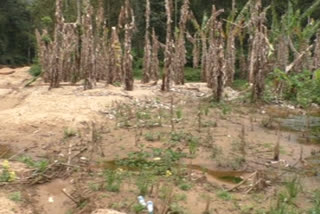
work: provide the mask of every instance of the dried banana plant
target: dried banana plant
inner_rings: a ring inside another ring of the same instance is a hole
[[[64,23],[63,30],[63,41],[62,60],[63,60],[61,78],[64,82],[66,82],[70,81],[74,83],[78,81],[80,77],[80,74],[76,66],[76,56],[78,44],[77,23]]]
[[[316,48],[314,48],[313,61],[313,66],[312,70],[315,71],[320,69],[320,29],[317,34],[314,47]]]
[[[178,85],[183,85],[184,83],[184,72],[185,64],[187,63],[186,56],[185,38],[186,30],[186,26],[189,16],[189,10],[190,4],[189,0],[184,0],[184,2],[181,9],[181,15],[179,25],[179,30],[175,44],[175,52],[173,62],[174,60],[174,71],[175,83]]]
[[[146,0],[146,9],[145,16],[146,20],[145,39],[144,53],[143,72],[143,83],[147,83],[150,81],[152,73],[151,75],[151,73],[152,49],[150,39],[150,17],[151,11],[150,4],[150,0]]]
[[[129,91],[133,91],[134,82],[132,65],[133,61],[133,57],[131,52],[132,48],[132,39],[133,33],[135,26],[135,17],[133,11],[133,10],[130,5],[130,1],[126,0],[124,6],[121,11],[119,18],[119,24],[123,29],[124,27],[124,51],[122,64],[124,77],[125,89],[125,90]]]
[[[116,27],[112,27],[111,38],[111,40],[109,46],[110,69],[108,77],[108,84],[112,84],[118,82],[120,82],[121,83],[123,79],[122,62],[122,49],[121,45],[117,31]]]
[[[276,53],[276,62],[274,66],[277,68],[275,69],[280,69],[281,71],[285,71],[287,66],[289,63],[289,58],[290,54],[288,38],[285,34],[282,34],[278,36],[277,46]],[[284,85],[282,81],[279,81],[275,82],[276,89],[275,90],[277,94],[281,96],[282,95],[283,87]]]
[[[219,102],[221,101],[224,88],[226,81],[226,70],[225,47],[225,39],[221,21],[218,21],[218,17],[224,10],[217,11],[214,5],[212,8],[212,15],[208,22],[208,26],[210,30],[208,39],[209,43],[209,47],[206,59],[207,63],[206,65],[207,75],[207,81],[208,87],[212,88],[213,92],[213,96],[215,101]]]
[[[108,48],[108,30],[105,28],[106,24],[104,16],[103,1],[101,0],[97,2],[99,6],[96,12],[96,16],[95,21],[96,28],[94,34],[94,39],[95,57],[96,79],[98,81],[107,79],[109,67],[108,66],[109,62],[108,51],[107,46]]]
[[[257,0],[253,6],[252,4],[252,9],[251,13],[252,15],[251,20],[251,24],[252,32],[254,32],[253,37],[251,41],[251,51],[250,56],[249,75],[250,81],[253,85],[252,90],[252,103],[262,98],[263,93],[265,88],[265,77],[267,73],[268,69],[268,59],[270,51],[270,44],[267,36],[267,28],[264,24],[266,21],[266,12],[262,10],[262,5],[261,0]]]
[[[236,59],[236,49],[235,44],[236,34],[238,30],[238,26],[231,23],[230,22],[233,22],[235,17],[236,11],[236,5],[235,0],[232,0],[232,10],[231,15],[227,24],[227,29],[226,36],[227,34],[226,55],[226,65],[227,83],[225,83],[229,86],[231,86],[234,80],[235,69]]]
[[[192,12],[190,11],[189,15],[190,17],[189,18],[191,21],[199,36],[200,36],[201,44],[201,81],[203,82],[207,82],[207,72],[206,67],[207,69],[207,63],[206,59],[208,51],[207,28],[208,20],[208,19],[206,15],[204,15],[202,23],[202,25],[200,25]],[[190,42],[190,38],[189,36],[189,40]]]
[[[37,45],[37,49],[38,59],[42,69],[44,71],[42,75],[42,77],[46,83],[49,82],[49,73],[47,72],[51,66],[50,61],[51,63],[50,56],[52,56],[53,46],[53,44],[51,40],[47,30],[43,30],[41,34],[40,34],[39,30],[36,29],[35,33],[36,37]]]
[[[207,82],[209,88],[211,88],[215,87],[216,83],[216,78],[215,80],[216,72],[216,71],[221,69],[218,66],[218,53],[221,45],[224,47],[224,44],[219,44],[221,43],[219,42],[224,41],[220,38],[223,37],[224,31],[223,33],[222,27],[222,23],[217,19],[219,15],[224,11],[222,10],[217,11],[215,5],[213,5],[212,8],[212,14],[210,18],[207,23],[207,27],[209,30],[208,43],[209,45],[205,58],[206,63],[204,68],[206,72],[202,72],[207,75],[206,76],[205,78]]]
[[[161,90],[164,91],[169,91],[170,89],[171,80],[172,68],[172,61],[174,49],[174,43],[172,39],[172,18],[173,8],[173,4],[172,0],[165,0],[165,5],[167,17],[166,30],[166,41],[164,57],[164,69],[163,73]]]
[[[188,40],[193,46],[192,54],[193,58],[193,68],[195,69],[199,68],[200,64],[200,48],[199,39],[200,41],[199,33],[197,32],[193,35],[195,36],[191,36],[189,32],[187,32],[187,38]]]
[[[52,44],[53,45],[52,49],[52,53],[49,60],[50,62],[50,67],[48,68],[49,76],[49,81],[50,85],[49,89],[59,87],[60,79],[61,79],[62,67],[62,59],[61,50],[63,43],[62,44],[63,38],[63,30],[64,20],[62,12],[62,0],[56,0],[56,13],[55,11],[56,22],[54,34],[54,40]]]
[[[154,29],[153,28],[152,35],[152,49],[151,66],[150,77],[153,81],[157,82],[159,78],[159,60],[158,56],[160,47],[160,43]]]
[[[93,9],[91,5],[89,0],[84,0],[83,5],[84,9],[87,13],[83,13],[82,20],[83,32],[81,36],[81,46],[82,44],[81,51],[81,64],[80,69],[84,79],[84,90],[91,89],[96,86],[96,67],[95,63],[96,59],[96,55],[94,43],[94,34],[92,24],[93,20],[92,19]]]

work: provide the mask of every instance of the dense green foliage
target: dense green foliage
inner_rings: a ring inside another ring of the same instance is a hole
[[[35,45],[33,32],[35,28],[41,29],[45,26],[49,26],[49,31],[53,32],[53,22],[48,22],[45,20],[54,20],[55,4],[55,0],[1,0],[0,5],[0,64],[23,64],[32,62],[34,55]],[[144,9],[145,11],[145,0],[132,0],[132,4],[135,12],[137,27],[134,37],[133,45],[136,52],[137,57],[142,57],[143,51],[145,24]],[[224,16],[227,17],[231,10],[231,0],[227,1],[209,0],[191,0],[191,8],[200,24],[204,14],[209,14],[211,10],[210,4],[214,4],[219,8],[224,8],[225,12]],[[161,41],[164,42],[165,38],[165,26],[166,18],[164,5],[164,1],[151,0],[151,27],[155,29]],[[106,13],[106,24],[109,28],[116,25],[121,5],[123,5],[124,0],[115,1],[113,0],[103,0]],[[76,0],[64,0],[64,16],[67,21],[75,21],[76,17]],[[288,5],[286,1],[280,1],[274,0],[274,10],[279,17],[284,14]],[[307,10],[314,0],[295,0],[295,8],[303,11]],[[178,25],[180,14],[180,7],[183,0],[175,0],[174,26]],[[320,10],[318,6],[313,14],[315,19],[319,18]],[[240,8],[248,1],[246,0],[237,1],[237,7]],[[92,4],[97,7],[99,0],[91,0]],[[267,6],[271,1],[264,1]],[[269,14],[271,17],[271,9]]]
[[[27,7],[28,7],[27,3],[22,0],[1,0],[0,3],[0,64],[11,64],[15,65],[26,64],[31,62],[32,57],[34,57],[34,49],[35,45],[33,31],[33,26],[30,12]]]
[[[0,64],[18,65],[29,64],[34,61],[36,47],[35,42],[34,30],[47,28],[51,37],[54,31],[55,13],[55,0],[1,0],[0,5]],[[283,1],[273,0],[271,1],[263,0],[264,6],[270,6],[267,13],[268,27],[270,30],[270,42],[275,44],[279,37],[283,35],[290,36],[294,44],[295,48],[299,51],[304,49],[298,45],[302,45],[304,40],[313,41],[316,33],[320,24],[320,1],[310,0],[299,0]],[[281,99],[286,99],[303,106],[307,106],[312,103],[320,103],[320,77],[319,73],[313,78],[311,78],[311,72],[307,71],[296,74],[291,71],[288,75],[279,68],[274,71],[269,77],[269,90],[265,95],[267,99],[279,92],[275,90],[279,86],[272,83],[281,81]],[[145,0],[131,0],[132,5],[136,19],[136,28],[133,39],[134,76],[140,80],[142,76],[143,55],[145,28]],[[222,15],[225,20],[229,19],[232,6],[232,1],[204,0],[190,0],[190,7],[198,22],[202,23],[203,17],[207,17],[211,12],[211,5],[215,4],[218,9],[222,8],[226,11]],[[154,28],[161,42],[165,43],[166,27],[165,1],[151,0],[151,28]],[[105,12],[106,27],[109,29],[113,26],[117,25],[120,8],[123,4],[124,0],[115,1],[113,0],[102,0],[103,5]],[[200,69],[191,69],[192,63],[192,45],[187,41],[187,66],[185,74],[186,80],[190,82],[200,80]],[[67,22],[75,22],[77,15],[77,0],[63,0],[63,7],[64,17]],[[174,0],[173,25],[176,30],[179,24],[180,8],[183,2],[182,0]],[[236,80],[234,84],[234,88],[242,90],[249,86],[245,81],[238,79],[245,76],[236,72]],[[41,72],[40,66],[36,65],[31,68],[30,73],[37,77]],[[236,4],[237,12],[241,10],[248,0],[237,0]],[[244,51],[244,55],[248,55],[246,42],[249,38],[244,38],[244,45],[240,51]],[[90,0],[95,9],[99,7],[99,0]],[[188,30],[191,34],[196,30],[192,24],[188,24]],[[312,24],[307,24],[309,20],[313,20]],[[53,39],[48,36],[48,40]]]

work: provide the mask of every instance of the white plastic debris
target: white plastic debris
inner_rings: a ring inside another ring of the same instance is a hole
[[[52,196],[51,195],[48,199],[49,204],[50,203],[54,203],[54,200]]]
[[[147,206],[147,202],[146,204],[145,200],[143,196],[138,196],[138,200],[140,204],[144,207],[145,207]]]
[[[153,202],[152,201],[148,201],[147,204],[147,209],[149,213],[149,214],[153,214],[154,206],[153,207]]]

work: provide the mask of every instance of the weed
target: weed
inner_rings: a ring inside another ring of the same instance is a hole
[[[239,213],[244,214],[251,214],[253,210],[254,206],[250,204],[251,205],[245,205],[242,207],[241,208],[241,212]]]
[[[30,69],[29,72],[33,77],[37,77],[41,75],[42,71],[41,66],[38,64],[33,64]]]
[[[154,179],[153,180],[153,175],[149,172],[142,172],[137,179],[136,184],[139,190],[139,195],[145,196],[146,195],[147,195],[150,188],[152,184]]]
[[[232,88],[236,90],[242,91],[248,88],[249,86],[249,84],[247,80],[239,79],[236,80],[235,79],[232,85]]]
[[[47,168],[49,164],[49,161],[45,159],[43,160],[38,161],[34,161],[31,157],[27,156],[22,156],[18,158],[18,162],[19,161],[25,164],[30,167],[35,169],[39,172],[44,172]]]
[[[76,131],[70,128],[65,128],[64,131],[64,139],[66,139],[71,138],[76,136]]]
[[[226,103],[221,103],[213,102],[211,105],[212,108],[217,108],[221,110],[223,115],[225,115],[229,114],[232,110],[231,106]]]
[[[233,158],[230,162],[230,166],[235,170],[241,168],[246,161],[244,158],[245,157],[237,157]]]
[[[171,142],[183,142],[186,138],[187,134],[183,132],[172,132],[170,138]]]
[[[65,214],[73,214],[73,211],[72,210],[68,210]]]
[[[302,191],[302,187],[297,177],[294,177],[292,180],[285,182],[285,186],[289,197],[289,202],[296,198],[299,192]]]
[[[146,141],[154,142],[155,141],[159,141],[161,137],[160,133],[157,133],[149,132],[144,135]]]
[[[8,198],[13,201],[17,202],[21,202],[22,200],[22,196],[20,191],[16,191],[18,192],[13,192],[9,194]]]
[[[198,138],[193,137],[189,137],[188,140],[189,154],[191,155],[195,155],[197,151],[197,149],[199,146]]]
[[[174,200],[177,201],[186,201],[187,199],[187,195],[183,193],[179,194],[175,194],[174,196]]]
[[[90,182],[89,184],[88,182],[88,187],[89,185],[90,190],[95,191],[99,191],[100,189],[100,185],[96,183]]]
[[[189,190],[192,188],[192,184],[188,182],[184,182],[180,184],[179,183],[179,188],[184,191],[188,191]]]
[[[320,212],[320,190],[316,190],[313,195],[313,206],[309,211],[308,209],[308,214],[319,214]]]
[[[122,182],[122,172],[113,170],[108,170],[104,173],[105,175],[105,187],[107,191],[112,192],[118,192],[120,191],[120,187]]]
[[[133,205],[132,208],[133,212],[137,214],[142,213],[143,210],[144,212],[145,207],[140,204],[137,203]]]
[[[16,176],[15,172],[10,169],[10,166],[8,161],[6,159],[2,164],[2,168],[3,168],[1,173],[0,176],[0,182],[11,182],[16,180]]]
[[[212,145],[211,154],[211,158],[214,159],[218,158],[220,155],[223,155],[223,151],[222,148],[215,144]]]
[[[180,213],[178,214],[182,213],[180,214],[186,213],[185,208],[177,203],[178,202],[174,202],[170,204],[170,213]]]
[[[178,109],[176,112],[176,116],[178,120],[181,120],[182,118],[182,109]]]
[[[230,201],[232,198],[232,196],[229,192],[221,190],[219,191],[218,191],[216,195],[221,199],[226,201]]]

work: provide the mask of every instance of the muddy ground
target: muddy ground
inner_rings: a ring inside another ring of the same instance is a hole
[[[60,88],[48,90],[48,86],[40,78],[28,87],[24,87],[32,78],[28,73],[28,67],[14,69],[0,68],[0,158],[3,176],[5,170],[4,161],[9,160],[8,172],[16,174],[0,184],[0,213],[68,214],[75,213],[109,213],[100,209],[111,209],[126,213],[147,213],[137,202],[137,196],[144,194],[146,199],[155,202],[155,213],[235,213],[267,213],[279,200],[279,194],[287,189],[285,184],[297,177],[299,186],[303,187],[295,198],[294,208],[302,213],[306,213],[313,205],[312,199],[314,191],[320,186],[319,157],[320,151],[318,135],[311,132],[320,126],[318,106],[308,110],[297,109],[287,105],[257,105],[245,104],[242,93],[227,89],[226,99],[233,100],[222,104],[213,104],[210,100],[210,91],[203,83],[189,83],[184,86],[174,87],[170,93],[161,93],[157,85],[144,85],[136,82],[134,92],[126,92],[121,87],[107,86],[100,82],[95,90],[84,91],[82,86],[63,83]],[[276,146],[279,145],[279,161],[274,160]]]

